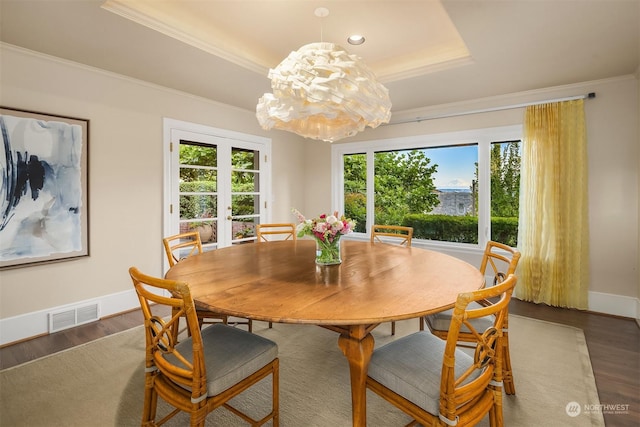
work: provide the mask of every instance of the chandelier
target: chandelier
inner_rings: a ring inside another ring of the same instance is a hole
[[[374,74],[358,56],[350,54],[343,48],[332,43],[319,42],[308,44],[291,53],[274,69],[270,69],[268,76],[271,80],[272,93],[265,93],[259,100],[256,110],[256,116],[262,128],[268,130],[274,128],[289,131],[307,138],[332,142],[357,134],[367,127],[375,128],[381,124],[389,122],[391,105],[387,89],[377,81]]]

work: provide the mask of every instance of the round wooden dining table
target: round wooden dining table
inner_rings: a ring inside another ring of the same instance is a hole
[[[484,286],[484,278],[476,267],[454,257],[438,252],[419,248],[352,240],[342,240],[342,264],[330,266],[315,265],[315,241],[300,239],[295,241],[280,241],[234,245],[186,258],[169,269],[165,278],[188,282],[196,306],[228,315],[271,322],[313,324],[339,332],[338,344],[349,363],[351,381],[353,426],[366,426],[366,381],[368,365],[374,346],[374,340],[370,332],[381,323],[416,318],[452,307],[459,293],[474,291]]]

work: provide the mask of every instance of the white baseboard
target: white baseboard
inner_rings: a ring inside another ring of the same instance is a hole
[[[589,310],[593,312],[608,314],[637,319],[640,315],[640,299],[632,297],[590,291],[588,299]]]
[[[139,307],[139,302],[134,289],[126,291],[63,306],[54,307],[40,311],[23,314],[18,316],[0,319],[0,346],[14,342],[49,333],[49,313],[54,312],[61,311],[69,307],[94,303],[98,303],[100,308],[100,318],[105,317],[134,309]]]
[[[100,306],[100,318],[128,311],[140,307],[135,291],[131,290],[109,295],[94,299],[79,302],[65,306],[61,306],[4,319],[0,319],[0,346],[48,333],[49,323],[49,313],[61,310],[71,306],[88,304],[98,302]],[[640,299],[626,296],[596,292],[589,292],[589,311],[631,318],[638,320],[640,316]]]

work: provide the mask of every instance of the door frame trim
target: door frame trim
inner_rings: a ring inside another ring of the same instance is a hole
[[[163,118],[163,194],[162,217],[162,236],[166,236],[172,234],[172,217],[170,211],[172,201],[171,184],[172,186],[171,153],[170,148],[172,131],[177,130],[201,134],[209,136],[234,140],[262,145],[264,149],[260,151],[269,159],[264,163],[265,167],[261,172],[265,174],[263,179],[265,184],[264,201],[270,201],[272,192],[271,159],[271,139],[264,137],[209,126],[170,118]],[[271,217],[271,203],[267,203],[267,207],[261,210],[260,221],[264,222]],[[159,244],[159,252],[163,261],[164,271],[168,270],[168,263],[165,258],[164,249]]]

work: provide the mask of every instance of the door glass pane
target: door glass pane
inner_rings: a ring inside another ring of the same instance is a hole
[[[232,192],[254,192],[258,191],[259,185],[258,177],[258,173],[251,171],[243,171],[234,170],[232,173]]]
[[[217,217],[217,196],[213,195],[180,195],[180,216],[181,220],[186,220],[208,218],[213,218]]]
[[[232,150],[232,168],[235,169],[254,170],[258,170],[259,168],[258,156],[259,152],[254,150],[241,149],[234,147]]]
[[[198,167],[196,166],[181,165],[180,170],[180,192],[217,192],[217,170],[209,168]]]
[[[217,243],[217,221],[213,220],[194,220],[186,221],[180,220],[180,233],[195,231],[199,233],[204,249],[208,245],[206,244]]]
[[[217,167],[217,147],[214,145],[206,145],[199,143],[181,140],[180,143],[180,165],[194,165],[212,167]]]
[[[237,240],[239,243],[250,242],[255,240],[255,227],[257,223],[257,218],[238,218],[233,221],[232,229],[234,244]]]
[[[520,169],[520,140],[491,143],[491,150],[491,240],[506,244],[513,247],[517,246],[519,207]]]
[[[217,161],[217,146],[207,145],[188,141],[180,140],[179,174],[180,178],[179,185],[180,227],[181,232],[191,231],[195,230],[199,232],[203,245],[217,242],[218,207],[217,180],[218,176]]]
[[[232,216],[240,216],[255,215],[259,210],[259,195],[255,194],[232,194]]]
[[[258,222],[261,210],[260,201],[260,171],[259,152],[257,151],[232,147],[231,170],[231,213],[232,219],[231,240],[235,243],[240,243],[255,241],[255,226]]]
[[[366,204],[367,206],[366,187],[366,154],[349,154],[343,156],[344,168],[344,216],[356,221],[356,226],[355,231],[364,233],[366,230]]]

